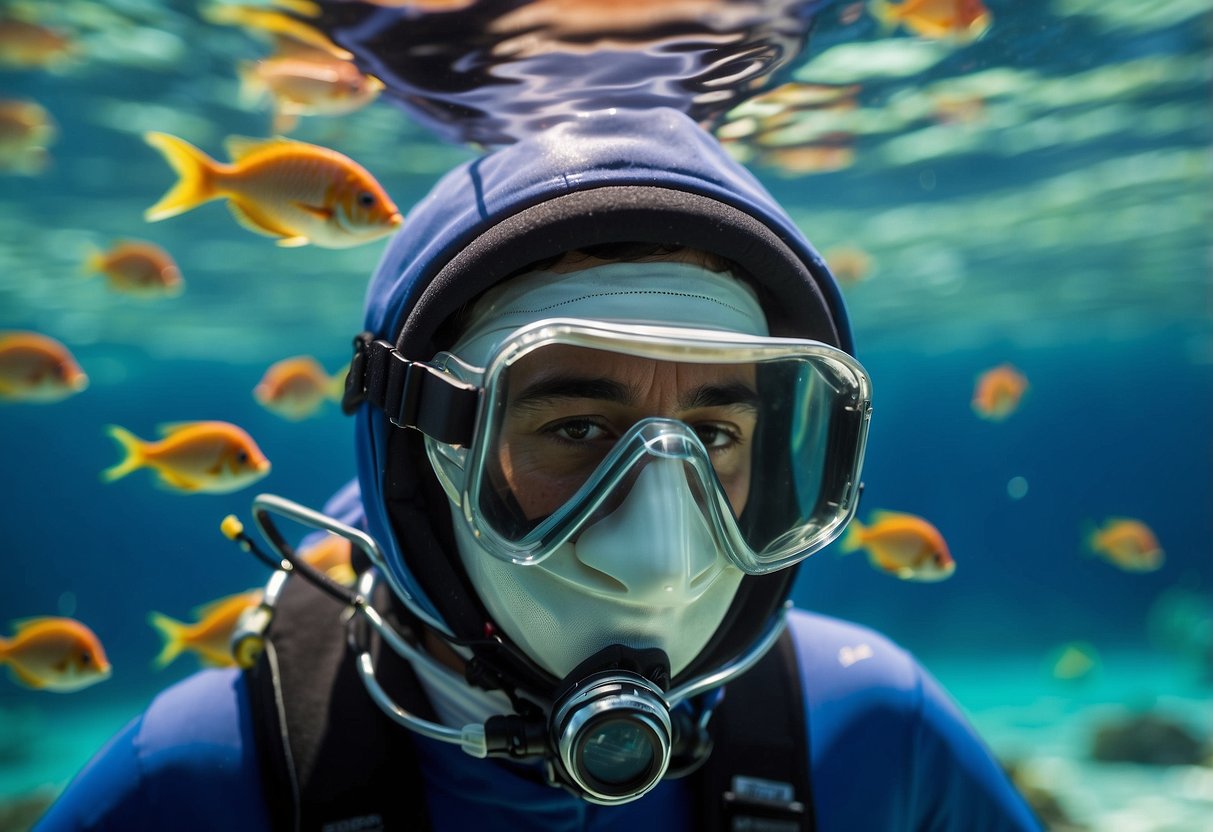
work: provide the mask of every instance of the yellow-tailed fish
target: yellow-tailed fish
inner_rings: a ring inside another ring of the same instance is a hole
[[[47,149],[55,138],[57,129],[51,116],[43,106],[31,100],[1,100],[0,105],[0,171],[31,175],[40,173],[46,168],[49,157]]]
[[[0,332],[0,400],[39,403],[56,402],[88,388],[88,379],[68,349],[60,342],[48,336],[28,331]]]
[[[972,409],[981,418],[992,421],[1000,421],[1006,419],[1018,409],[1021,400],[1029,386],[1026,377],[1013,365],[1005,363],[981,373],[976,382],[971,402]]]
[[[967,41],[978,38],[988,30],[992,22],[992,16],[981,0],[906,0],[896,6],[886,0],[872,0],[870,7],[875,17],[887,27],[892,28],[901,25],[918,35],[928,38]]]
[[[184,289],[181,271],[172,256],[160,246],[146,241],[129,240],[118,242],[105,251],[93,250],[86,256],[84,268],[87,273],[99,273],[105,275],[112,289],[121,293],[144,297],[176,296]]]
[[[180,492],[221,494],[239,490],[264,477],[270,470],[270,463],[247,432],[231,423],[219,421],[200,421],[165,426],[162,430],[164,438],[159,441],[145,441],[120,426],[111,426],[106,430],[120,445],[126,454],[123,460],[102,473],[102,478],[109,483],[138,469],[146,467],[155,470],[161,484]]]
[[[326,55],[308,58],[288,54],[242,64],[239,71],[243,99],[251,101],[267,94],[273,98],[273,131],[281,134],[293,129],[300,116],[348,114],[364,107],[375,99],[384,86],[378,79],[361,72],[355,64]]]
[[[180,214],[213,199],[225,199],[236,220],[252,231],[279,238],[279,246],[298,246],[310,243],[327,248],[346,248],[371,241],[393,232],[403,221],[398,209],[371,174],[347,156],[324,147],[282,138],[260,140],[232,137],[227,141],[232,163],[219,163],[182,139],[163,133],[145,133],[146,141],[162,153],[181,179],[162,199],[144,213],[147,221],[156,221]]]
[[[1131,518],[1110,518],[1097,528],[1092,528],[1086,535],[1086,546],[1091,553],[1101,557],[1124,571],[1133,572],[1148,572],[1160,569],[1164,561],[1164,553],[1153,531],[1142,521]]]
[[[935,526],[922,517],[905,513],[879,511],[873,513],[870,524],[865,526],[856,519],[852,520],[842,542],[843,552],[850,552],[862,548],[868,552],[870,561],[877,569],[905,580],[929,582],[943,580],[954,572],[955,564],[944,538]]]
[[[296,356],[279,361],[269,367],[253,391],[254,398],[267,409],[290,420],[299,420],[314,415],[325,401],[339,401],[344,393],[345,371],[330,376],[316,360],[309,356]]]
[[[81,622],[68,618],[47,616],[28,619],[15,623],[15,634],[9,639],[0,638],[0,664],[6,665],[14,678],[28,687],[56,692],[74,692],[110,677],[111,668],[102,645],[94,632]]]
[[[349,540],[339,535],[329,534],[300,549],[299,556],[312,567],[324,573],[333,580],[347,586],[353,585],[356,577],[351,561],[352,545]]]
[[[194,612],[195,622],[183,622],[157,612],[149,612],[148,621],[163,637],[164,643],[161,651],[154,660],[156,667],[164,668],[184,651],[194,652],[205,665],[223,667],[233,666],[237,663],[231,648],[232,635],[246,611],[253,608],[260,603],[262,596],[260,588],[223,597],[197,608]]]

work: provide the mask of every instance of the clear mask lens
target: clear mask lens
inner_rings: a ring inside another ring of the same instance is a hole
[[[446,366],[466,379],[480,381],[486,388],[473,447],[462,449],[428,442],[434,466],[485,550],[518,564],[538,561],[617,509],[647,467],[658,461],[678,461],[663,474],[686,480],[671,510],[685,510],[686,505],[702,514],[702,522],[718,548],[747,574],[761,574],[789,565],[814,552],[835,537],[853,512],[870,407],[869,384],[862,368],[847,354],[815,342],[705,332],[550,321],[520,329],[503,347],[481,379],[468,379],[469,369],[447,360]]]

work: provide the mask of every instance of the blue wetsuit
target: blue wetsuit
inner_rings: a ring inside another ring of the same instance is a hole
[[[985,746],[937,683],[907,653],[873,631],[847,622],[797,611],[789,619],[800,661],[808,728],[815,815],[822,832],[929,830],[968,832],[1040,828]],[[270,826],[251,731],[248,693],[240,671],[208,669],[164,691],[87,765],[36,829],[41,830],[264,830]],[[667,781],[645,797],[621,807],[599,807],[512,773],[509,764],[473,759],[458,748],[417,737],[417,746],[434,830],[664,830],[688,829],[692,815],[686,781]]]

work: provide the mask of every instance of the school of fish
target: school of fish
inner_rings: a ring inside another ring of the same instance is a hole
[[[302,117],[342,116],[372,104],[384,85],[361,70],[352,55],[307,21],[320,13],[311,0],[276,0],[274,6],[202,4],[199,13],[212,25],[236,27],[271,45],[270,55],[234,66],[245,107],[268,105],[270,137],[228,137],[229,162],[219,162],[182,137],[151,129],[143,136],[178,178],[143,215],[149,224],[175,217],[210,201],[223,200],[238,224],[287,248],[309,245],[337,249],[372,243],[398,230],[404,216],[371,172],[335,149],[285,138]],[[857,137],[846,121],[865,95],[862,86],[793,81],[751,98],[713,126],[717,137],[735,157],[785,177],[844,169],[855,162]],[[146,440],[115,424],[107,428],[122,457],[100,475],[108,483],[148,468],[157,486],[182,494],[227,494],[247,487],[270,473],[271,463],[246,430],[228,422],[199,420],[162,425],[158,440]],[[0,639],[0,661],[15,680],[30,688],[60,692],[77,691],[110,677],[111,669],[98,636],[80,621],[59,616],[40,616],[16,622],[12,636]],[[908,581],[929,582],[950,578],[957,566],[940,531],[928,519],[905,512],[876,511],[866,523],[853,519],[840,545],[842,552],[865,551],[874,570]],[[53,404],[87,391],[88,377],[67,345],[42,332],[0,331],[0,403]],[[851,4],[843,23],[855,22],[867,11],[887,33],[960,44],[984,36],[995,21],[981,0],[869,0]],[[246,590],[201,605],[188,623],[153,611],[148,620],[164,641],[154,664],[163,668],[185,651],[212,665],[232,665],[231,637],[243,616],[261,602],[260,590]],[[143,299],[175,298],[186,286],[174,255],[153,241],[132,236],[82,254],[81,273],[103,276],[112,292]],[[269,366],[252,393],[259,405],[288,420],[306,419],[340,397],[345,371],[330,374],[312,356],[293,356]],[[37,176],[47,168],[58,131],[54,117],[35,100],[0,99],[0,174]],[[83,50],[73,34],[22,15],[0,16],[0,67],[59,73],[82,59]],[[1163,550],[1150,527],[1139,518],[1113,517],[1083,533],[1086,552],[1127,573],[1151,572],[1163,567]],[[972,391],[971,410],[984,421],[1003,422],[1020,410],[1029,385],[1023,373],[1009,362],[980,371]],[[327,535],[300,553],[308,562],[342,583],[353,583],[349,541]],[[871,256],[857,245],[828,250],[825,256],[845,288],[867,281],[874,270]],[[973,122],[984,117],[983,99],[970,95],[937,98],[933,111],[940,124]],[[1087,674],[1093,661],[1076,646],[1061,655],[1053,672],[1061,679]],[[365,0],[385,8],[462,8],[467,0]]]

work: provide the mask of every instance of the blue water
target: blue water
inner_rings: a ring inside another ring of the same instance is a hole
[[[1165,704],[1195,714],[1210,703],[1212,670],[1196,658],[1199,633],[1183,639],[1159,625],[1161,599],[1182,590],[1213,617],[1213,320],[1209,295],[1213,212],[1210,17],[1202,1],[1007,3],[991,3],[995,27],[971,46],[949,47],[923,69],[890,70],[896,61],[940,45],[880,30],[869,16],[845,24],[846,3],[770,4],[817,11],[820,23],[804,56],[780,69],[779,80],[860,84],[859,113],[849,117],[856,160],[843,170],[792,175],[756,161],[752,166],[823,252],[842,244],[865,249],[876,265],[865,281],[845,287],[860,357],[874,379],[874,410],[860,517],[880,508],[921,514],[941,529],[958,563],[956,574],[938,585],[901,582],[834,545],[803,564],[794,595],[799,604],[875,626],[913,650],[946,682],[996,748],[1018,754],[1041,743],[1080,762],[1092,706]],[[0,175],[0,329],[34,329],[66,342],[92,379],[87,392],[53,405],[0,404],[1,620],[64,613],[96,630],[115,668],[110,681],[71,695],[54,695],[0,683],[0,796],[62,786],[93,749],[161,687],[193,670],[192,658],[153,670],[160,639],[145,621],[151,609],[182,617],[202,602],[264,582],[266,570],[219,534],[218,523],[229,512],[246,518],[251,494],[264,489],[316,507],[353,475],[351,425],[331,403],[313,419],[290,423],[257,406],[250,391],[273,361],[306,352],[334,371],[348,359],[349,338],[360,329],[363,286],[382,244],[347,250],[283,249],[238,227],[218,204],[150,226],[140,216],[171,182],[166,166],[138,137],[147,128],[179,133],[216,155],[226,134],[266,134],[266,110],[239,105],[232,64],[265,54],[266,45],[238,30],[204,24],[189,3],[130,0],[105,5],[76,0],[56,8],[55,23],[79,22],[85,57],[60,71],[0,69],[5,96],[35,98],[51,111],[60,131],[41,176]],[[188,496],[157,488],[145,471],[105,485],[98,474],[119,458],[103,427],[114,423],[149,437],[158,423],[219,418],[245,427],[273,462],[273,474],[246,492]],[[351,116],[306,118],[292,136],[338,148],[369,167],[403,209],[422,197],[440,174],[477,150],[437,139],[422,118],[383,99]],[[179,298],[139,302],[79,276],[83,251],[122,235],[155,240],[174,252],[188,285]],[[1161,570],[1133,575],[1083,551],[1084,527],[1115,515],[1147,521],[1167,553]],[[1019,367],[1032,384],[1016,414],[1002,423],[983,422],[968,407],[977,374],[1007,360]],[[1084,687],[1067,687],[1049,675],[1048,659],[1061,645],[1081,639],[1099,651],[1103,673]],[[927,117],[929,94],[948,87],[977,93],[985,108],[973,123],[941,124]],[[1176,825],[1121,828],[1196,830],[1180,814]]]

